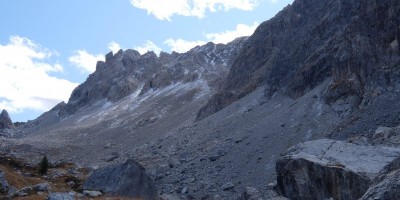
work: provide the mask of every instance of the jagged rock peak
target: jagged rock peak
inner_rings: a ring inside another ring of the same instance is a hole
[[[226,76],[233,61],[241,50],[246,40],[246,37],[241,37],[227,44],[219,44],[209,43],[205,45],[196,47],[185,53],[178,53],[174,52],[170,53],[161,52],[159,57],[154,52],[150,51],[142,55],[138,51],[131,49],[125,50],[119,50],[117,53],[109,52],[106,56],[105,62],[101,61],[98,62],[94,73],[90,74],[86,81],[75,89],[72,93],[65,109],[69,114],[73,113],[79,108],[92,105],[97,101],[104,100],[115,102],[127,96],[137,92],[140,96],[146,93],[146,92],[164,88],[172,84],[182,83],[184,84],[197,81],[202,82],[197,84],[207,84],[203,88],[210,88],[205,93],[216,91],[222,79]]]
[[[8,129],[13,127],[13,124],[11,119],[8,113],[5,109],[3,109],[0,115],[0,129]]]

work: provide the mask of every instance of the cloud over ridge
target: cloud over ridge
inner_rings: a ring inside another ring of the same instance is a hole
[[[149,14],[153,14],[157,18],[161,20],[171,20],[172,15],[191,16],[200,18],[204,17],[206,12],[210,12],[227,11],[233,9],[249,11],[254,9],[258,4],[262,0],[171,0],[167,1],[151,0],[130,0],[132,5],[137,8],[146,10]]]
[[[27,38],[18,36],[11,36],[7,45],[0,44],[0,67],[1,71],[0,86],[0,109],[6,109],[12,113],[22,112],[27,109],[39,111],[47,111],[59,102],[68,100],[70,94],[77,84],[64,79],[55,77],[52,73],[59,73],[63,72],[63,68],[60,64],[51,62],[50,58],[58,55],[58,53],[44,48]]]

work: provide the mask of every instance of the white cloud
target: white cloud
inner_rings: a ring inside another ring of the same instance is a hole
[[[226,44],[241,36],[248,36],[252,35],[259,24],[255,21],[252,25],[240,24],[237,25],[235,30],[228,30],[223,32],[217,33],[210,33],[205,35],[208,40],[212,42],[217,44],[220,43]],[[166,40],[165,40],[164,44],[166,44],[170,47],[171,51],[175,51],[181,53],[187,52],[189,50],[198,45],[203,45],[207,43],[204,41],[199,40],[195,41],[189,41],[182,39],[174,39],[170,38]]]
[[[78,68],[84,72],[89,73],[91,73],[95,71],[97,62],[100,61],[104,61],[104,55],[98,54],[99,55],[94,55],[90,54],[85,50],[77,50],[74,55],[69,58],[69,62],[70,62],[76,66]]]
[[[179,39],[175,40],[170,38],[171,39],[167,39],[164,43],[171,47],[171,51],[175,51],[179,53],[184,53],[188,51],[192,48],[198,45],[202,45],[206,44],[206,42],[198,40],[199,41],[189,41],[181,39]]]
[[[253,25],[239,24],[237,25],[235,30],[230,30],[219,33],[212,33],[206,34],[207,39],[215,43],[223,43],[225,44],[233,40],[238,37],[244,36],[248,36],[252,35],[259,24],[256,22],[254,22]]]
[[[64,71],[60,64],[51,64],[48,60],[57,54],[46,49],[26,38],[18,36],[11,36],[8,44],[4,45],[0,44],[0,68],[1,72],[0,85],[0,109],[6,109],[11,113],[17,113],[26,110],[47,111],[61,101],[67,101],[72,91],[78,84],[67,80],[54,77],[49,74],[51,72],[55,73]]]
[[[118,52],[121,48],[122,49],[120,45],[117,43],[113,41],[108,44],[108,49],[112,51],[114,54]]]
[[[144,54],[148,52],[148,51],[152,51],[156,54],[159,55],[162,50],[162,49],[155,44],[151,41],[148,41],[148,40],[141,46],[136,47],[133,49],[136,49],[139,53],[143,55]]]
[[[258,4],[262,0],[171,0],[167,1],[153,0],[130,0],[131,4],[135,7],[142,9],[147,10],[148,14],[153,14],[157,18],[161,20],[170,20],[173,15],[189,16],[193,16],[201,18],[205,15],[206,11],[212,12],[223,11],[227,11],[233,9],[243,10],[248,11],[253,10]]]

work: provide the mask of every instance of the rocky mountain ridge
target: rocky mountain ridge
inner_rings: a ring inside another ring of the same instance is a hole
[[[96,71],[88,77],[86,81],[74,90],[65,108],[66,112],[72,114],[81,107],[90,105],[100,100],[106,99],[113,102],[117,101],[137,91],[142,95],[151,90],[155,90],[164,88],[175,83],[183,83],[193,82],[200,79],[204,79],[211,91],[215,91],[218,86],[221,79],[225,77],[233,60],[240,51],[247,37],[242,37],[231,42],[226,45],[220,44],[209,43],[203,46],[198,46],[185,53],[180,54],[175,52],[170,53],[161,52],[159,57],[153,52],[148,52],[142,55],[137,51],[130,49],[125,51],[121,50],[114,54],[111,52],[107,54],[105,62],[99,61],[96,66]]]

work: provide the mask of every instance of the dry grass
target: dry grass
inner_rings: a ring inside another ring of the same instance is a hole
[[[5,172],[6,178],[8,180],[9,184],[17,188],[18,189],[20,189],[27,186],[34,185],[39,183],[46,182],[36,177],[30,177],[24,176],[21,174],[22,170],[20,173],[13,170],[8,166],[3,166],[5,165],[0,164],[0,170],[4,172]]]
[[[79,169],[79,176],[82,179],[77,179],[76,177],[65,175],[56,178],[52,180],[49,180],[44,177],[39,175],[37,169],[33,167],[25,165],[22,161],[15,159],[7,157],[2,157],[0,154],[0,170],[5,172],[6,178],[8,180],[9,184],[19,189],[37,184],[46,182],[50,184],[51,192],[65,192],[76,191],[77,187],[73,188],[67,184],[71,179],[79,184],[86,178],[88,174],[88,170],[84,169]],[[32,194],[28,196],[24,197],[17,197],[13,199],[20,200],[40,200],[47,199],[47,193],[41,193],[39,194]],[[82,199],[107,200],[143,200],[137,198],[113,197],[101,196],[103,197],[90,198],[86,197]],[[50,174],[52,170],[68,170],[76,167],[72,164],[61,164],[49,169]],[[80,197],[75,199],[81,199]],[[1,200],[1,194],[0,197]]]
[[[52,192],[68,192],[78,188],[82,181],[82,180],[72,176],[68,175],[63,175],[54,179],[49,180],[45,177],[41,176],[37,173],[38,171],[35,167],[29,166],[25,164],[21,161],[13,158],[5,157],[0,155],[0,170],[4,172],[7,180],[9,184],[19,189],[29,186],[35,185],[39,183],[49,183]],[[19,197],[14,199],[26,200],[30,199],[35,200],[42,200],[47,198],[47,193],[38,194],[30,195],[26,197]],[[70,169],[76,167],[72,164],[62,164],[64,165],[59,165],[54,168],[49,169],[49,173],[53,170],[62,170],[67,171]],[[83,177],[82,179],[86,178],[88,171],[86,170],[79,170],[79,177]],[[72,180],[78,184],[73,187],[69,186],[67,183]]]

